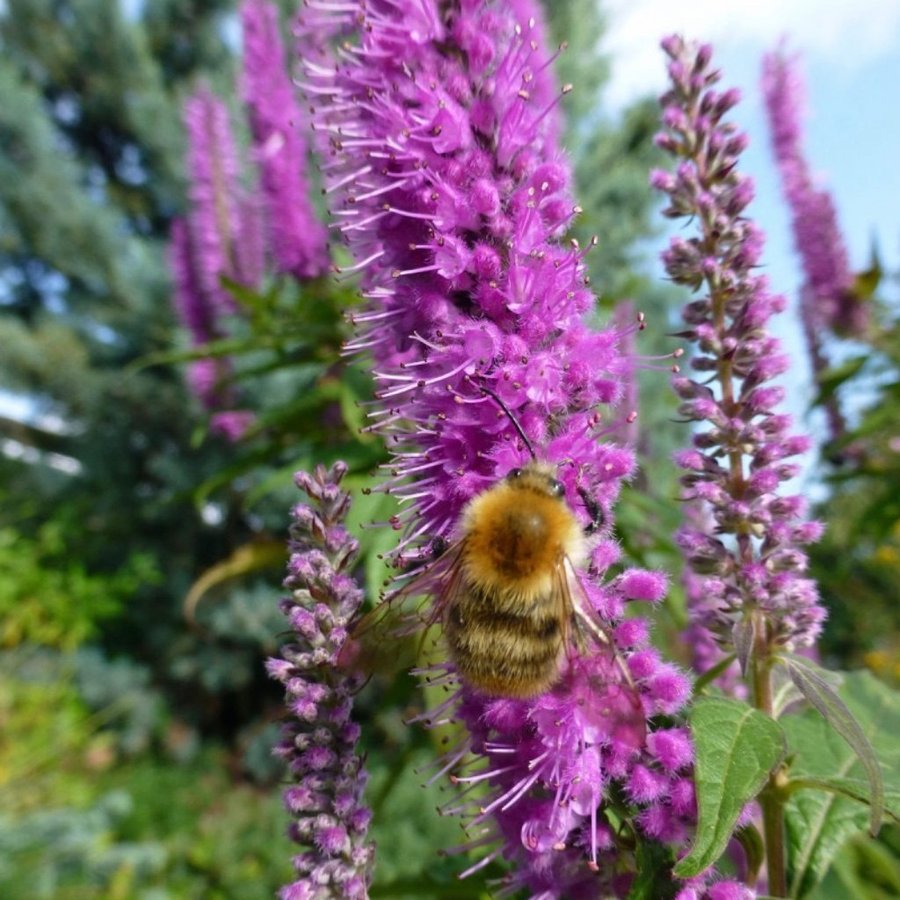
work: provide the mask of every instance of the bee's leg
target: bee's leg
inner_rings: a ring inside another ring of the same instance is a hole
[[[448,549],[449,545],[446,539],[439,535],[433,538],[430,544],[430,553],[432,561],[439,559],[446,551]]]
[[[590,517],[590,521],[584,530],[586,535],[592,535],[601,529],[605,522],[605,515],[601,504],[592,496],[588,492],[585,488],[579,486],[577,489],[583,503]]]

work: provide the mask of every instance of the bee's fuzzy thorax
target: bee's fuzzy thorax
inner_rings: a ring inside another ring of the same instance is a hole
[[[527,603],[532,597],[550,592],[554,568],[560,558],[566,557],[578,566],[585,557],[585,538],[576,517],[564,498],[551,493],[555,469],[547,464],[531,463],[515,479],[505,478],[470,501],[462,516],[462,531],[465,542],[464,564],[468,580],[479,587],[508,596],[511,604]]]

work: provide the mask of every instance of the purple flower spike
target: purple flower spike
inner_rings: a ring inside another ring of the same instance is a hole
[[[801,306],[807,336],[816,339],[817,330],[827,327],[842,335],[860,336],[865,332],[868,322],[868,308],[853,293],[854,276],[849,267],[846,247],[840,231],[833,201],[828,191],[817,187],[802,149],[802,131],[803,83],[797,59],[780,52],[767,53],[763,62],[762,86],[769,118],[773,149],[781,176],[783,192],[791,210],[795,245],[802,262],[806,280]]]
[[[184,110],[188,134],[188,167],[190,208],[186,217],[173,222],[168,258],[175,282],[174,305],[180,320],[188,330],[194,347],[225,337],[225,315],[235,312],[234,300],[222,284],[223,275],[250,287],[261,283],[265,253],[262,216],[258,198],[241,193],[238,186],[239,164],[226,106],[205,87],[188,99]],[[217,414],[211,418],[211,430],[233,442],[239,440],[255,418],[251,412],[234,409],[238,393],[229,382],[234,372],[230,358],[210,357],[192,362],[187,379],[193,393],[207,409]]]
[[[243,94],[246,103],[253,140],[253,153],[260,171],[261,188],[266,206],[273,253],[278,270],[305,280],[325,273],[329,263],[326,229],[317,219],[311,202],[306,173],[306,147],[300,131],[304,118],[296,101],[293,84],[287,69],[283,44],[279,31],[278,11],[274,4],[260,0],[247,0],[241,8],[244,42]]]
[[[655,173],[651,181],[670,196],[667,216],[693,219],[701,233],[696,237],[673,239],[663,258],[670,276],[699,295],[684,308],[685,334],[697,347],[690,366],[700,374],[697,380],[679,374],[673,381],[684,418],[706,424],[693,438],[694,449],[679,453],[687,499],[695,500],[700,516],[682,527],[678,539],[695,580],[691,590],[704,601],[694,608],[695,621],[726,643],[734,641],[735,627],[772,647],[807,647],[815,641],[825,617],[814,582],[805,576],[807,558],[801,547],[819,537],[820,525],[803,521],[804,504],[799,496],[779,496],[779,487],[799,470],[789,459],[809,448],[808,438],[789,435],[790,417],[778,412],[784,391],[770,382],[787,369],[790,362],[766,327],[769,317],[785,308],[784,298],[770,294],[765,277],[754,274],[763,246],[763,234],[744,213],[752,195],[752,183],[737,168],[747,138],[724,116],[737,100],[735,92],[715,90],[720,74],[710,67],[709,50],[673,37],[662,44],[670,59],[671,89],[661,99],[667,129],[656,141],[677,159],[676,173]]]
[[[186,101],[184,117],[188,135],[188,164],[190,211],[188,220],[194,249],[198,282],[212,307],[219,313],[234,312],[234,302],[221,283],[221,276],[226,275],[233,278],[237,277],[235,237],[240,229],[239,163],[227,108],[205,85]]]
[[[189,225],[185,219],[177,219],[172,222],[169,250],[169,265],[175,282],[174,287],[173,304],[181,322],[189,331],[194,343],[205,343],[215,334],[217,313],[211,304],[201,285]]]
[[[293,509],[288,574],[284,584],[292,594],[280,604],[294,634],[293,642],[282,647],[281,656],[267,661],[268,673],[285,686],[285,701],[290,716],[275,752],[285,760],[294,784],[284,792],[285,806],[294,819],[289,835],[305,849],[293,859],[299,880],[281,889],[281,900],[365,899],[374,851],[366,836],[371,813],[361,799],[367,776],[356,747],[360,729],[350,718],[353,697],[361,681],[337,668],[337,656],[346,637],[346,626],[359,607],[363,594],[349,573],[359,546],[342,525],[350,507],[350,497],[338,487],[347,467],[339,461],[328,471],[319,465],[313,474],[298,472],[295,483],[311,498],[311,505],[299,504]]]
[[[512,417],[542,460],[556,465],[569,504],[584,526],[601,519],[582,578],[587,601],[608,625],[609,646],[583,655],[573,648],[551,690],[526,700],[486,696],[460,680],[449,662],[433,676],[456,689],[429,721],[454,716],[466,724],[469,738],[441,762],[439,775],[449,771],[464,793],[445,808],[470,818],[474,846],[490,848],[469,873],[502,855],[514,865],[508,888],[528,887],[534,896],[576,898],[627,894],[631,878],[617,848],[617,825],[610,817],[610,792],[632,806],[637,828],[658,840],[683,842],[695,814],[690,802],[670,803],[691,769],[683,746],[649,746],[650,718],[678,713],[689,693],[688,681],[650,649],[647,624],[633,619],[616,628],[628,603],[659,601],[665,579],[631,570],[613,577],[620,551],[610,536],[611,510],[623,480],[635,471],[632,451],[600,439],[621,430],[613,408],[622,403],[631,362],[621,348],[637,324],[593,332],[584,320],[596,301],[587,284],[582,249],[562,238],[578,210],[569,193],[571,168],[557,146],[559,90],[553,85],[537,3],[412,0],[383,3],[318,0],[305,6],[298,31],[305,53],[305,85],[322,154],[335,224],[357,262],[345,271],[361,271],[369,307],[353,319],[359,333],[348,349],[373,355],[378,389],[371,429],[384,433],[395,456],[384,489],[402,498],[406,511],[391,523],[403,535],[393,556],[398,565],[420,562],[432,538],[459,539],[459,518],[467,502],[531,459]],[[477,761],[473,768],[456,769],[471,753]],[[315,53],[330,42],[336,51]]]

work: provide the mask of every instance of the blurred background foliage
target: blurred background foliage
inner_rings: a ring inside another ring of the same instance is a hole
[[[170,224],[185,208],[183,101],[203,81],[229,102],[237,130],[245,129],[238,102],[239,30],[232,0],[7,0],[0,10],[0,375],[4,401],[0,427],[0,896],[12,898],[255,898],[269,896],[289,878],[291,853],[277,787],[283,776],[269,753],[280,714],[280,692],[264,675],[262,660],[278,646],[282,621],[277,609],[294,470],[343,457],[357,498],[351,525],[362,541],[360,573],[373,597],[385,573],[377,555],[396,539],[390,528],[364,528],[391,515],[390,497],[364,494],[385,454],[377,440],[359,432],[371,386],[361,366],[340,359],[346,313],[356,302],[354,283],[269,277],[258,293],[230,284],[238,309],[225,340],[192,352],[173,313],[165,250]],[[829,529],[812,562],[832,614],[823,653],[837,667],[866,665],[887,681],[899,682],[896,620],[900,549],[900,353],[895,284],[877,274],[864,282],[877,316],[869,337],[850,348],[864,362],[832,373],[821,388],[845,402],[863,392],[841,446],[826,448],[818,476],[829,492],[819,512]],[[560,81],[573,83],[568,145],[577,169],[581,242],[601,236],[588,258],[604,321],[623,298],[649,317],[636,351],[647,356],[670,353],[678,297],[646,275],[652,208],[646,173],[655,163],[656,105],[648,99],[613,119],[602,112],[608,64],[598,50],[604,27],[594,0],[547,3],[555,39],[570,43],[559,59]],[[435,816],[439,787],[421,788],[435,736],[402,724],[424,701],[411,677],[367,687],[358,700],[367,741],[379,861],[373,897],[485,897],[484,879],[455,880],[456,864],[436,854],[460,839],[456,823]],[[679,517],[671,452],[687,440],[675,418],[664,363],[638,374],[642,384],[637,435],[643,468],[617,510],[618,531],[630,560],[679,571],[673,536]],[[255,421],[236,444],[217,436],[183,381],[187,361],[200,355],[230,356],[243,403],[255,412]],[[878,843],[854,841],[834,873],[838,892],[876,859],[896,875],[896,833]],[[685,619],[677,578],[657,636],[676,653]]]

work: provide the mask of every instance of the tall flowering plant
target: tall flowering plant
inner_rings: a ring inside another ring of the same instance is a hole
[[[239,156],[226,105],[204,85],[188,99],[183,109],[188,141],[189,210],[186,216],[173,222],[169,252],[175,287],[173,299],[176,312],[189,333],[192,346],[201,347],[226,335],[226,320],[237,308],[222,280],[226,278],[248,286],[258,285],[262,274],[262,221],[256,198],[241,188]],[[194,360],[188,372],[188,382],[195,395],[212,414],[212,429],[233,440],[239,438],[254,416],[247,410],[228,409],[237,403],[237,392],[230,382],[234,371],[230,359],[223,356],[208,356]]]
[[[860,337],[866,332],[869,315],[868,305],[860,300],[854,289],[854,276],[851,270],[833,199],[829,192],[816,184],[802,148],[803,84],[797,61],[779,50],[763,57],[762,86],[769,122],[772,147],[781,179],[783,194],[790,210],[794,244],[802,263],[804,282],[800,292],[799,310],[814,376],[821,380],[829,366],[825,340],[827,333]],[[845,432],[845,424],[836,393],[824,400],[831,440],[839,439]]]
[[[696,376],[680,375],[673,380],[684,418],[697,423],[692,448],[678,455],[685,495],[696,511],[679,533],[694,604],[694,636],[706,650],[715,642],[739,661],[754,706],[771,721],[781,713],[774,694],[779,674],[786,672],[796,687],[858,753],[870,779],[873,829],[877,829],[880,812],[880,774],[869,743],[847,708],[818,672],[791,651],[814,646],[826,615],[814,582],[806,575],[807,557],[803,547],[821,536],[821,524],[806,519],[802,496],[786,494],[782,487],[800,471],[792,459],[810,448],[809,438],[792,434],[790,417],[780,411],[785,390],[773,381],[788,370],[790,361],[769,329],[769,320],[786,306],[758,271],[764,242],[762,231],[744,214],[753,196],[753,183],[740,172],[739,160],[748,140],[727,117],[739,98],[735,90],[718,91],[719,72],[711,66],[711,49],[674,36],[663,41],[671,87],[662,98],[664,129],[657,143],[676,159],[675,172],[655,171],[651,182],[668,196],[667,216],[693,222],[694,235],[674,238],[662,256],[669,276],[696,295],[683,309],[684,335],[695,347],[691,364]],[[768,894],[788,896],[784,808],[790,795],[788,770],[774,753],[767,782],[759,794],[768,874]],[[785,737],[770,722],[764,726],[776,743]]]
[[[791,212],[795,246],[801,260],[805,277],[806,303],[801,307],[807,331],[826,327],[840,334],[861,336],[867,330],[868,310],[853,291],[854,276],[850,268],[846,246],[840,230],[833,198],[829,192],[817,184],[804,153],[802,143],[802,122],[805,102],[803,81],[797,58],[777,49],[763,58],[761,83],[769,120],[771,143],[781,179],[784,195]]]
[[[798,474],[798,466],[787,461],[810,448],[809,438],[790,434],[791,419],[778,411],[785,391],[772,380],[787,371],[790,361],[766,326],[770,316],[784,309],[785,299],[770,292],[765,276],[756,272],[765,239],[753,222],[742,215],[753,196],[753,184],[736,166],[747,139],[724,117],[739,98],[735,91],[715,92],[718,72],[709,67],[709,51],[672,39],[663,45],[674,61],[668,66],[673,88],[662,98],[665,130],[657,142],[680,161],[675,173],[656,171],[652,182],[669,196],[669,217],[696,217],[701,234],[690,238],[674,237],[663,259],[671,279],[701,293],[684,310],[685,336],[697,346],[690,367],[706,376],[702,381],[681,374],[673,381],[685,418],[707,425],[693,439],[694,449],[678,455],[689,497],[702,502],[710,512],[716,535],[734,535],[730,545],[704,528],[683,527],[680,541],[691,569],[703,580],[702,593],[719,601],[707,622],[714,631],[730,636],[737,625],[770,647],[812,645],[825,617],[814,584],[805,576],[806,556],[800,548],[820,536],[820,524],[803,520],[804,503],[800,496],[779,496],[778,487]]]
[[[353,900],[365,900],[374,850],[366,838],[371,815],[362,798],[367,775],[357,748],[360,727],[351,719],[354,693],[360,688],[359,680],[341,674],[336,665],[349,623],[362,602],[362,593],[350,574],[359,546],[343,525],[350,506],[350,496],[338,487],[347,469],[343,462],[326,469],[320,465],[313,473],[298,472],[294,479],[309,500],[293,507],[288,572],[284,585],[291,593],[280,603],[293,639],[281,648],[281,654],[267,661],[268,673],[283,684],[288,714],[276,752],[286,763],[293,783],[284,791],[284,803],[293,818],[289,833],[302,849],[292,860],[299,879],[281,889],[280,900],[318,900],[338,896]]]
[[[260,175],[260,193],[265,211],[269,250],[278,271],[305,280],[325,273],[329,263],[325,230],[317,218],[312,204],[307,176],[307,150],[303,115],[298,105],[280,32],[278,8],[265,0],[247,0],[240,9],[244,43],[242,90],[253,140],[252,154]]]
[[[633,474],[633,339],[644,323],[623,304],[606,329],[588,322],[595,300],[585,273],[585,251],[565,235],[579,211],[570,194],[570,166],[560,147],[559,99],[570,89],[555,84],[538,7],[530,0],[505,3],[470,0],[308,0],[298,23],[303,86],[336,236],[346,244],[339,275],[360,273],[366,305],[351,317],[357,331],[346,350],[372,358],[377,389],[366,430],[385,436],[393,458],[379,489],[397,497],[404,511],[389,521],[399,538],[390,559],[412,585],[440,547],[464,548],[472,503],[536,461],[555,474],[568,511],[587,536],[585,559],[567,571],[566,630],[575,607],[594,623],[594,634],[568,643],[552,682],[533,697],[498,696],[479,688],[452,659],[433,665],[427,678],[448,691],[445,703],[418,718],[432,724],[453,723],[460,739],[435,766],[458,790],[440,812],[462,816],[468,839],[450,851],[471,858],[463,876],[492,866],[504,872],[500,895],[526,890],[538,898],[673,896],[680,900],[746,900],[758,884],[753,852],[735,855],[740,880],[721,877],[714,868],[733,836],[752,849],[758,798],[768,865],[768,893],[786,893],[785,813],[792,782],[784,758],[774,680],[782,669],[863,758],[873,789],[873,827],[878,820],[877,780],[865,738],[826,681],[791,653],[814,643],[824,617],[801,550],[821,529],[803,518],[802,500],[778,492],[797,469],[788,460],[808,447],[777,409],[781,392],[769,383],[788,366],[765,325],[782,304],[755,272],[763,238],[743,214],[753,190],[736,168],[745,139],[725,120],[736,94],[715,92],[709,50],[667,40],[672,88],[665,98],[663,148],[680,158],[676,174],[656,173],[654,183],[670,195],[669,215],[699,221],[700,237],[674,240],[665,259],[673,279],[703,293],[685,309],[686,336],[697,345],[692,364],[704,380],[675,372],[684,417],[700,424],[692,449],[679,455],[693,516],[678,538],[687,560],[700,693],[736,657],[746,682],[718,681],[757,706],[691,699],[690,681],[651,645],[649,622],[632,608],[664,598],[666,575],[628,567],[612,534],[614,505],[623,482]],[[267,668],[284,686],[287,718],[276,752],[286,762],[292,782],[284,797],[300,852],[292,859],[297,878],[281,890],[284,899],[367,896],[374,856],[363,792],[367,777],[350,708],[362,680],[349,670],[354,648],[348,636],[363,598],[351,574],[357,547],[343,525],[350,498],[339,488],[344,465],[296,478],[311,500],[294,508],[285,612],[293,637]],[[274,6],[251,0],[242,9],[247,47],[243,86],[261,181],[256,232],[223,244],[211,278],[213,239],[193,243],[185,225],[175,228],[173,250],[186,323],[197,341],[215,339],[230,297],[215,293],[266,256],[297,281],[320,274],[329,257],[308,201],[298,106],[287,83]],[[206,130],[191,135],[195,214],[211,229],[232,221],[233,155],[219,134],[223,108],[206,96]],[[750,771],[716,755],[723,739],[753,762]],[[439,587],[434,618],[447,614]]]
[[[174,307],[189,334],[195,355],[209,351],[192,363],[187,377],[194,393],[212,413],[211,428],[233,440],[240,438],[255,419],[251,411],[231,409],[240,400],[233,358],[241,349],[258,350],[258,346],[240,337],[245,318],[258,314],[250,328],[271,327],[264,317],[271,309],[268,296],[262,293],[265,275],[286,275],[299,285],[324,274],[330,264],[325,228],[317,218],[307,177],[307,139],[305,121],[292,83],[276,6],[264,0],[247,0],[240,8],[244,53],[239,87],[250,131],[250,147],[240,148],[234,134],[227,104],[204,85],[188,98],[184,111],[188,148],[187,167],[189,208],[186,215],[173,223],[170,245],[170,266],[175,280]]]
[[[690,693],[687,678],[650,647],[647,621],[623,615],[633,601],[659,601],[667,579],[658,573],[624,568],[611,533],[612,507],[621,484],[635,470],[632,452],[608,439],[628,415],[619,408],[633,361],[623,352],[635,324],[594,331],[585,321],[594,299],[585,279],[583,251],[563,238],[578,209],[569,195],[570,169],[556,142],[558,96],[540,35],[540,12],[534,4],[400,2],[379,4],[317,0],[306,5],[297,29],[304,62],[303,88],[310,104],[335,225],[355,260],[341,272],[360,271],[369,308],[353,317],[358,333],[348,349],[372,354],[378,390],[369,428],[385,435],[394,457],[382,489],[396,495],[407,509],[390,524],[403,533],[393,557],[398,566],[416,565],[437,539],[456,540],[465,504],[529,461],[528,444],[556,468],[570,506],[583,527],[601,522],[582,581],[588,601],[604,626],[637,696],[637,720],[614,708],[625,694],[609,691],[624,678],[606,653],[577,649],[561,665],[559,682],[537,697],[515,700],[481,694],[448,664],[433,676],[451,688],[450,698],[427,718],[464,723],[467,736],[442,762],[463,794],[444,809],[467,817],[471,840],[462,849],[486,848],[469,873],[500,857],[512,864],[504,891],[525,887],[538,897],[624,896],[633,887],[638,858],[657,846],[668,865],[693,831],[696,813],[691,742],[678,717]],[[683,898],[748,896],[746,887],[710,878],[708,866],[679,889]]]

